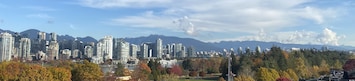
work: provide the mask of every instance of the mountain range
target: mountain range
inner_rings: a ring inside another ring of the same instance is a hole
[[[253,50],[259,45],[261,49],[265,49],[269,48],[273,46],[278,46],[284,49],[298,48],[309,49],[313,48],[317,49],[321,49],[323,47],[327,47],[328,49],[335,50],[354,50],[355,48],[355,47],[349,46],[327,46],[321,45],[301,44],[285,44],[276,42],[272,42],[252,41],[231,41],[211,42],[203,42],[195,39],[189,38],[181,38],[172,36],[156,35],[151,35],[147,36],[143,36],[134,38],[122,38],[126,41],[132,44],[140,45],[144,42],[154,42],[159,38],[163,40],[163,45],[175,43],[181,43],[185,46],[188,47],[192,46],[193,47],[198,51],[210,51],[212,50],[217,51],[221,51],[225,48],[228,49],[232,48],[237,49],[241,47],[244,49],[249,47],[252,51]],[[75,37],[68,35],[57,35],[58,42],[59,41],[70,40],[74,40],[76,39],[80,41],[87,42],[96,42],[98,41],[94,38],[89,36],[85,37]],[[39,32],[42,32],[39,30],[34,29],[30,29],[18,33],[22,36],[27,37],[33,40],[37,38]],[[11,34],[15,34],[15,32],[8,30],[1,30],[0,28],[0,32],[7,32]],[[46,37],[49,38],[49,33],[47,33]]]

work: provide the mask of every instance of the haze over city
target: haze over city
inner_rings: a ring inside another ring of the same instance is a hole
[[[144,1],[138,0],[57,0],[27,0],[23,1],[17,0],[0,1],[0,28],[19,32],[29,29],[36,29],[47,32],[55,32],[60,35],[66,34],[78,37],[92,36],[97,39],[100,39],[107,35],[111,35],[115,37],[133,37],[146,36],[152,34],[192,38],[207,42],[230,41],[242,41],[249,40],[298,44],[342,45],[355,46],[353,34],[355,23],[352,22],[355,18],[352,14],[355,10],[355,2],[351,0],[343,0],[339,1],[329,0],[272,0],[268,1],[260,0],[244,0],[232,1],[228,0],[214,1],[196,0],[192,1],[188,0],[148,0]]]

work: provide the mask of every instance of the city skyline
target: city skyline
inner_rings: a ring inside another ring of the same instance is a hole
[[[73,0],[49,1],[41,0],[40,4],[33,0],[23,1],[14,1],[4,1],[0,2],[0,8],[4,13],[0,13],[0,25],[1,29],[9,30],[20,32],[29,29],[36,29],[47,32],[55,32],[59,35],[63,35],[67,34],[76,37],[80,37],[91,36],[98,40],[105,36],[109,35],[120,38],[145,36],[153,34],[182,37],[185,38],[192,38],[207,42],[215,42],[229,40],[242,41],[249,40],[298,44],[342,45],[355,46],[355,37],[352,37],[352,30],[354,30],[355,23],[353,23],[355,16],[350,14],[354,11],[355,2],[350,0],[336,1],[325,0],[321,1],[303,0],[279,1],[281,0],[263,1],[256,0],[250,1],[241,0],[233,1],[224,0],[216,2],[208,1],[182,1],[168,0],[162,1],[158,0],[142,1],[126,1],[110,0],[106,1],[94,0]]]

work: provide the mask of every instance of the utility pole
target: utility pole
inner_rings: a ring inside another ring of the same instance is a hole
[[[227,59],[228,57],[228,81],[232,81],[233,77],[232,79],[231,66],[231,57],[229,56],[231,56],[229,52]]]
[[[232,73],[231,68],[232,70],[231,66],[231,62],[232,58],[231,55],[234,50],[232,48],[230,52],[228,52],[225,48],[224,50],[226,54],[227,59],[228,57],[228,68],[227,81],[233,81],[234,74]]]

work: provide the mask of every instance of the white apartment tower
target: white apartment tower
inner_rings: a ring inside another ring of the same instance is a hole
[[[14,39],[11,34],[10,34],[6,32],[5,33],[1,33],[0,36],[0,55],[1,53],[0,58],[0,62],[5,61],[10,61],[11,59],[12,53],[14,46]]]
[[[127,63],[128,60],[130,55],[129,53],[130,49],[128,48],[130,48],[130,44],[122,39],[114,39],[118,41],[115,41],[115,42],[117,46],[114,47],[116,47],[115,49],[116,51],[114,52],[116,52],[114,56],[116,58],[114,59],[119,59],[123,64]]]
[[[162,41],[159,37],[156,41],[156,52],[155,52],[157,56],[157,58],[162,58],[163,49],[162,46]]]
[[[30,53],[31,49],[31,40],[28,38],[21,38],[20,40],[20,44],[18,54],[20,55],[18,55],[20,59],[24,61],[28,60],[32,60],[31,57]]]
[[[57,37],[56,33],[52,32],[51,34],[50,32],[51,41],[57,41]]]
[[[93,55],[94,51],[92,46],[85,46],[84,49],[84,54],[86,57],[87,58],[91,58]]]
[[[133,58],[137,58],[138,46],[134,44],[131,44],[130,47],[130,56]]]
[[[112,59],[113,47],[113,40],[112,36],[105,36],[104,38],[99,41],[97,48],[97,54],[98,56],[101,55],[105,58],[102,60],[105,60]]]
[[[39,32],[38,35],[38,40],[46,40],[46,33],[44,32]]]

